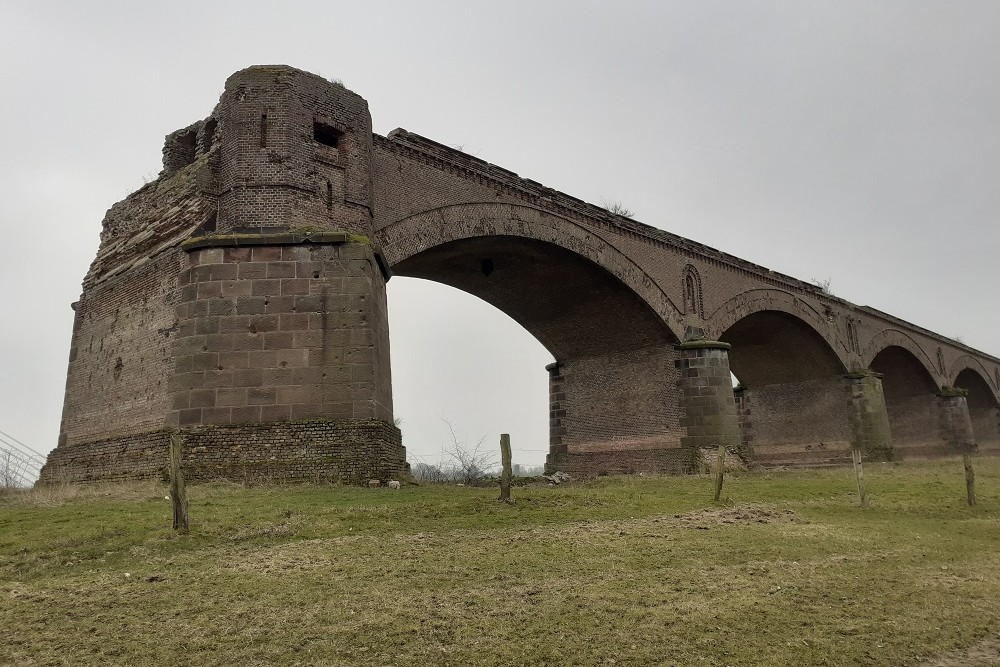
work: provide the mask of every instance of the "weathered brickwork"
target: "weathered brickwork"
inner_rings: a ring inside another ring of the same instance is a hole
[[[951,391],[942,393],[939,399],[940,433],[943,444],[953,452],[963,452],[976,451],[976,441],[972,422],[970,418],[966,396]]]
[[[250,482],[300,479],[356,484],[375,478],[385,481],[406,476],[409,472],[399,430],[381,420],[311,420],[279,423],[210,425],[195,426],[184,431],[183,464],[188,480],[224,478]],[[162,479],[168,475],[169,431],[163,430],[141,435],[57,448],[40,475],[41,483],[82,482],[121,479]]]
[[[752,422],[754,461],[762,465],[823,465],[850,461],[850,450],[856,435],[849,417],[852,413],[842,375],[827,378],[747,387],[742,393],[746,418]]]
[[[684,343],[679,346],[680,357],[676,365],[680,372],[681,401],[684,411],[681,423],[685,430],[685,435],[681,440],[682,447],[696,452],[704,447],[716,447],[723,445],[735,452],[745,455],[741,450],[742,439],[731,380],[728,358],[729,344],[714,341],[698,340]]]
[[[167,430],[179,430],[188,442],[185,464],[191,476],[321,477],[353,481],[405,471],[405,454],[393,422],[385,287],[388,269],[372,238],[371,123],[366,101],[341,86],[290,68],[256,67],[234,74],[212,115],[166,137],[161,177],[111,208],[105,220],[100,250],[85,280],[74,330],[60,445],[51,457],[42,480],[155,476],[164,463]]]
[[[481,297],[518,321],[550,351],[550,467],[582,474],[692,470],[700,447],[726,444],[750,463],[784,465],[843,462],[852,447],[898,457],[947,455],[974,442],[982,453],[1000,453],[1000,360],[872,308],[856,306],[815,286],[615,214],[405,130],[374,136],[366,100],[342,86],[286,66],[257,66],[233,74],[212,114],[166,136],[160,177],[110,209],[76,311],[61,437],[43,476],[84,480],[158,474],[169,429],[177,429],[200,449],[185,458],[194,475],[360,478],[404,470],[406,458],[393,423],[385,286],[392,273],[440,281]],[[950,400],[951,387],[960,388],[963,401]],[[734,396],[730,369],[743,386]]]
[[[849,399],[849,415],[852,432],[852,446],[860,451],[867,460],[892,460],[895,456],[890,431],[890,427],[881,380],[877,373],[869,372],[856,372],[846,377]]]
[[[177,309],[178,330],[173,373],[173,409],[167,424],[182,427],[198,424],[236,424],[320,418],[392,420],[392,405],[389,391],[387,317],[384,302],[384,281],[371,247],[364,243],[199,247],[187,254],[187,268],[180,272],[181,296]]]

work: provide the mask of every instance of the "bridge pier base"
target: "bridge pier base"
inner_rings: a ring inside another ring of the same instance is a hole
[[[977,445],[966,396],[962,393],[951,390],[942,392],[939,397],[939,419],[940,437],[947,449],[955,453],[964,453],[976,451]]]
[[[852,448],[861,450],[866,460],[890,460],[894,458],[889,418],[882,386],[880,374],[869,371],[860,371],[846,376],[850,409],[849,414],[852,436]]]
[[[716,447],[722,445],[748,459],[749,453],[744,451],[732,384],[729,362],[730,345],[719,341],[701,340],[691,340],[678,345],[679,358],[676,363],[680,371],[681,401],[683,412],[681,423],[687,432],[681,439],[682,447],[693,450],[704,447]]]

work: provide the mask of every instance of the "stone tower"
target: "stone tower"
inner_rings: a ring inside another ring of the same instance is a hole
[[[390,272],[373,240],[372,131],[367,102],[341,85],[289,67],[257,66],[232,75],[212,116],[167,136],[161,177],[112,207],[104,221],[101,246],[77,305],[60,442],[42,473],[42,481],[157,476],[162,472],[169,433],[178,428],[186,439],[185,465],[192,477],[332,478],[347,481],[397,476],[407,468],[399,431],[393,424],[385,285]]]

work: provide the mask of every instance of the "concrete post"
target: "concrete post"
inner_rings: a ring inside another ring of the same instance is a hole
[[[677,345],[679,357],[677,364],[680,371],[681,399],[684,415],[681,422],[687,434],[681,438],[681,446],[693,448],[724,446],[742,455],[741,438],[728,358],[729,344],[710,340],[690,340]]]
[[[865,460],[893,460],[894,454],[888,416],[881,381],[881,374],[870,371],[860,371],[846,375],[850,407],[849,413],[852,437],[852,448],[861,451],[864,455]]]

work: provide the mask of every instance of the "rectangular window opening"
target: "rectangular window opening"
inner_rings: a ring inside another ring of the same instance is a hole
[[[315,120],[313,128],[313,138],[317,142],[330,147],[337,148],[342,132],[333,127]]]

